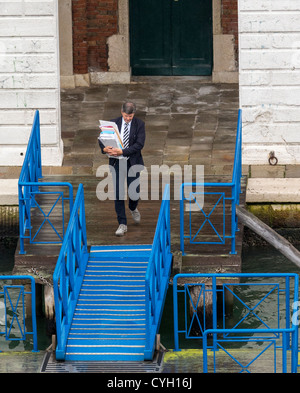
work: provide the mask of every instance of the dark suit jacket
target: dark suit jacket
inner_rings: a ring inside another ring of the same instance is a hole
[[[145,123],[141,120],[135,117],[133,117],[130,129],[129,143],[129,147],[123,150],[123,157],[129,157],[129,162],[131,166],[136,165],[144,165],[143,157],[142,156],[141,151],[144,146],[145,140]],[[122,116],[112,120],[114,122],[118,125],[119,130],[121,130],[122,124]],[[114,158],[109,158],[109,165],[114,165],[117,159]],[[98,139],[101,150],[104,155],[103,148],[105,147]]]

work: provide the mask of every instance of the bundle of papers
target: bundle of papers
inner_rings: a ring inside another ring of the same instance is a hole
[[[110,146],[114,148],[118,148],[123,149],[123,145],[118,128],[117,124],[113,122],[111,122],[100,120],[100,134],[98,138],[105,147]],[[114,157],[119,159],[124,157],[122,156]],[[107,154],[109,158],[110,156],[109,155]]]

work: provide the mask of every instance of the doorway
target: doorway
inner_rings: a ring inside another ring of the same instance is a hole
[[[213,59],[212,10],[212,0],[130,0],[129,4],[130,20],[130,51],[132,75],[211,75]]]

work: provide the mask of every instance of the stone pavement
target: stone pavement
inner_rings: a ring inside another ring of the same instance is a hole
[[[100,152],[97,140],[99,132],[99,119],[108,120],[119,116],[122,102],[128,98],[136,102],[138,111],[136,116],[144,120],[146,125],[146,141],[143,154],[146,167],[165,164],[170,166],[174,164],[187,165],[205,165],[205,174],[231,174],[233,161],[238,110],[238,86],[225,84],[210,84],[206,78],[200,77],[180,77],[176,78],[156,77],[140,78],[128,85],[106,85],[95,87],[62,91],[61,97],[62,119],[62,136],[64,144],[64,160],[62,168],[45,168],[44,173],[94,175],[99,165],[107,163],[107,158]]]
[[[62,90],[61,95],[62,137],[64,145],[64,159],[62,167],[43,167],[43,175],[94,175],[99,165],[107,163],[107,158],[100,153],[97,138],[99,134],[99,119],[108,120],[119,116],[122,102],[127,99],[135,101],[138,109],[137,116],[144,120],[146,124],[146,142],[143,152],[146,166],[166,164],[170,166],[174,164],[187,165],[205,165],[205,174],[231,174],[234,155],[235,136],[238,111],[238,85],[222,84],[213,84],[205,77],[139,77],[128,85],[118,84],[68,90]],[[21,167],[0,167],[0,179],[18,179]]]

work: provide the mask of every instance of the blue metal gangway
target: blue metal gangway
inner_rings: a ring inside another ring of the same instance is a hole
[[[170,212],[169,185],[166,186],[160,210],[153,243],[149,245],[105,246],[93,246],[88,250],[87,242],[83,186],[80,184],[65,237],[53,276],[56,317],[57,339],[56,358],[62,360],[149,360],[153,358],[156,337],[160,324],[166,293],[168,287],[172,260],[170,236]]]

